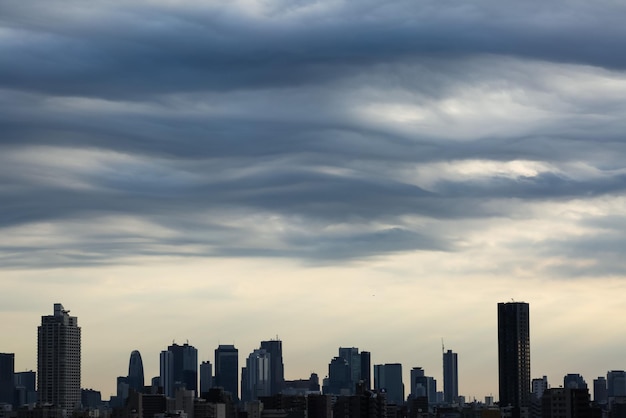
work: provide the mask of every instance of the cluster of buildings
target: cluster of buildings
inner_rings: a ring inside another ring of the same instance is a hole
[[[81,330],[76,319],[60,304],[55,304],[53,314],[43,316],[38,331],[37,371],[15,373],[13,353],[0,353],[0,418],[65,418],[69,416],[91,418],[224,418],[265,417],[322,418],[365,417],[370,418],[422,417],[471,418],[510,417],[515,418],[626,417],[626,371],[613,371],[593,381],[594,397],[592,401],[584,378],[577,374],[567,374],[561,387],[550,388],[546,377],[531,379],[530,369],[529,304],[520,302],[498,303],[498,342],[499,402],[495,403],[490,395],[484,402],[467,403],[458,392],[458,354],[442,347],[443,391],[437,391],[437,381],[420,367],[410,369],[409,389],[405,392],[402,365],[397,363],[371,365],[371,353],[354,347],[340,347],[337,356],[330,360],[327,376],[320,381],[315,373],[302,380],[285,380],[281,342],[278,338],[264,341],[248,355],[240,370],[238,349],[233,345],[219,345],[215,350],[214,362],[198,361],[198,350],[187,342],[181,345],[173,343],[159,355],[160,373],[146,383],[141,355],[138,351],[131,352],[127,376],[117,377],[117,393],[107,401],[102,400],[99,391],[81,388]]]

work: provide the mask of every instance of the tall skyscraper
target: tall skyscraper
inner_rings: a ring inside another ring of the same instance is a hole
[[[402,366],[398,363],[391,363],[393,364],[374,365],[374,385],[375,389],[380,390],[385,389],[387,394],[387,402],[399,405],[403,405],[405,401],[404,390],[404,385],[402,379]]]
[[[359,349],[355,347],[345,348],[340,346],[339,351],[339,356],[347,361],[350,371],[350,382],[349,387],[351,395],[356,393],[356,386],[361,379],[361,356],[359,353]]]
[[[247,402],[254,401],[261,397],[271,396],[271,373],[272,369],[271,360],[271,354],[264,349],[256,349],[250,354],[246,360],[246,366],[242,370],[242,374],[241,397],[242,401]]]
[[[437,381],[432,377],[426,376],[422,367],[414,367],[410,372],[410,394],[413,399],[424,396],[428,398],[428,403],[432,405],[438,402],[437,395]]]
[[[140,393],[144,391],[145,382],[144,375],[143,365],[141,356],[138,350],[133,350],[131,354],[129,362],[128,381],[129,389]]]
[[[509,303],[498,303],[498,354],[499,376],[499,401],[501,407],[513,406],[513,415],[518,416],[521,408],[528,408],[530,404],[530,387],[531,383],[530,372],[530,345],[529,322],[529,304],[521,302],[511,302]]]
[[[605,378],[601,376],[596,379],[595,378],[593,382],[594,394],[594,401],[599,404],[604,405],[608,402],[607,382]]]
[[[626,372],[622,370],[613,370],[608,372],[607,373],[607,393],[610,403],[613,398],[621,396],[626,396]]]
[[[284,368],[282,352],[282,341],[277,339],[277,340],[262,341],[260,347],[268,353],[270,358],[270,388],[269,386],[270,395],[281,393],[284,387]]]
[[[200,395],[207,393],[214,384],[213,379],[213,367],[211,361],[204,361],[199,365],[200,383]]]
[[[163,390],[163,394],[167,397],[174,397],[173,374],[173,353],[167,350],[163,350],[160,354],[160,370],[159,383]]]
[[[234,400],[239,399],[238,382],[238,350],[232,345],[219,345],[215,352],[215,387],[222,387],[225,391],[230,392]]]
[[[0,353],[0,403],[13,404],[14,386],[14,360],[15,356],[14,353]]]
[[[38,328],[38,347],[37,360],[38,396],[40,402],[53,404],[62,409],[71,412],[81,404],[81,330],[77,323],[77,318],[69,315],[69,310],[65,310],[62,304],[58,303],[54,307],[54,315],[42,316],[41,324]]]
[[[446,350],[448,351],[443,353],[443,378],[444,400],[446,404],[452,404],[457,402],[458,394],[458,360],[457,353],[452,352],[451,350]]]
[[[197,350],[192,346],[187,343],[180,345],[173,343],[166,351],[162,351],[160,357],[160,382],[167,397],[175,397],[176,389],[183,388],[189,390],[193,390],[197,396],[198,366]]]
[[[366,390],[370,390],[372,386],[371,385],[371,353],[367,351],[362,351],[360,355],[361,355],[361,379],[364,383],[364,387]]]

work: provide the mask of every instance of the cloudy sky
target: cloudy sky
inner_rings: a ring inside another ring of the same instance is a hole
[[[36,369],[36,326],[58,301],[77,316],[83,332],[83,385],[113,394],[116,376],[126,374],[131,350],[140,349],[148,377],[158,375],[158,353],[174,340],[197,346],[201,360],[211,360],[218,343],[236,344],[242,361],[263,339],[282,338],[287,378],[303,378],[316,371],[322,378],[339,345],[371,350],[373,363],[402,362],[406,375],[412,366],[421,366],[441,383],[441,343],[459,353],[460,392],[469,397],[497,394],[496,302],[515,300],[530,302],[532,373],[558,387],[565,373],[581,373],[589,381],[611,369],[624,369],[626,266],[622,252],[626,245],[626,57],[626,3],[612,0],[587,1],[405,0],[238,0],[229,2],[142,0],[124,2],[53,0],[0,1],[0,317],[3,352],[15,352],[17,370]]]

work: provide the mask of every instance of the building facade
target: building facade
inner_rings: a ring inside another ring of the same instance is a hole
[[[444,402],[448,404],[452,404],[457,402],[458,394],[458,355],[450,350],[446,350],[448,351],[443,353],[443,380]]]
[[[58,303],[54,305],[54,315],[42,316],[41,324],[38,328],[37,377],[37,384],[39,401],[43,403],[50,403],[61,409],[71,412],[81,404],[81,329],[78,325],[76,317],[69,315],[70,310],[65,310],[62,304]]]
[[[392,363],[390,364],[374,365],[374,389],[385,392],[387,403],[392,403],[399,406],[405,404],[404,387],[402,376],[402,365],[398,363]]]
[[[270,382],[269,391],[271,395],[281,393],[284,387],[285,380],[284,377],[284,367],[282,351],[282,341],[277,339],[275,340],[262,341],[260,345],[260,349],[264,350],[268,353],[270,360]]]
[[[238,351],[234,345],[219,345],[215,352],[215,386],[223,388],[224,391],[229,392],[235,401],[239,399],[239,385],[238,378],[239,374],[238,357]]]
[[[530,388],[531,384],[530,361],[529,307],[528,303],[518,302],[498,303],[498,355],[499,377],[499,397],[500,407],[512,407],[514,417],[518,416],[522,408],[528,408],[530,404]]]
[[[128,377],[128,381],[129,389],[138,392],[143,392],[145,384],[144,372],[142,359],[139,351],[135,350],[131,352],[129,363]]]

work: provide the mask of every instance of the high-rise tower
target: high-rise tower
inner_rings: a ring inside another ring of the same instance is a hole
[[[160,378],[165,395],[169,397],[174,397],[177,389],[182,388],[194,391],[196,396],[198,395],[198,364],[197,349],[187,343],[180,345],[174,343],[168,347],[167,351],[162,351],[160,357],[160,369],[161,373]]]
[[[512,406],[514,416],[519,415],[520,408],[527,408],[530,404],[530,348],[529,325],[529,304],[521,302],[512,302],[508,303],[498,303],[498,354],[499,376],[499,401],[501,407]]]
[[[457,402],[458,394],[458,358],[457,353],[452,352],[451,350],[446,350],[448,351],[443,353],[443,378],[444,400],[447,404],[452,404]]]
[[[133,390],[137,392],[143,392],[145,383],[143,365],[141,356],[138,350],[133,350],[131,354],[129,362],[128,381],[129,389]]]
[[[0,403],[13,404],[14,386],[14,367],[15,353],[0,353]]]
[[[284,385],[284,368],[282,352],[282,341],[277,339],[277,340],[262,341],[260,345],[260,349],[264,350],[269,354],[270,362],[270,381],[269,392],[271,396],[282,392]]]
[[[38,362],[37,366],[38,390],[39,401],[43,403],[51,403],[62,409],[71,412],[81,404],[81,330],[77,323],[77,318],[69,315],[69,310],[65,310],[62,304],[58,303],[54,305],[54,315],[42,316],[41,324],[38,328],[38,351],[37,356]]]
[[[215,386],[221,387],[226,391],[231,393],[234,400],[239,399],[238,386],[238,351],[234,345],[219,345],[215,352]]]

